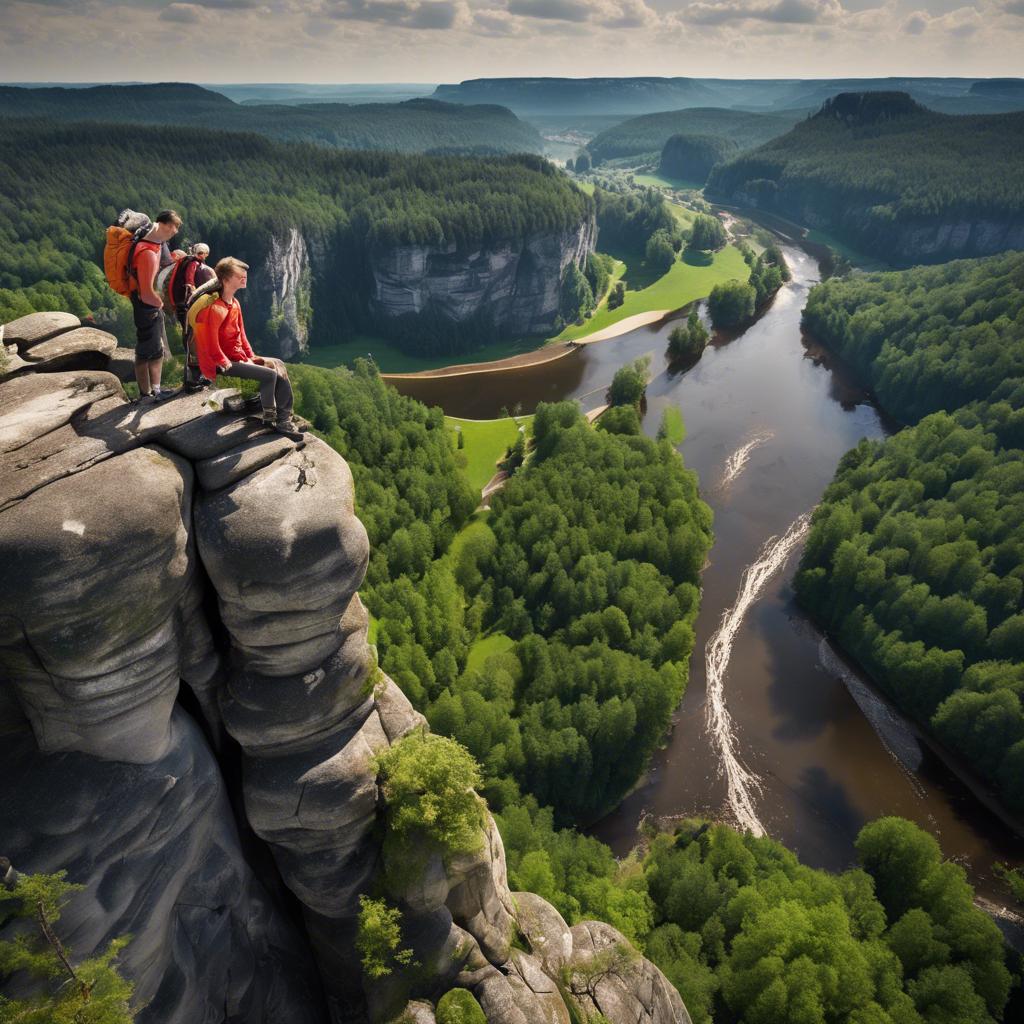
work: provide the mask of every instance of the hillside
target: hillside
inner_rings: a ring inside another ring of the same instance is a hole
[[[599,133],[587,146],[595,163],[630,158],[638,163],[656,162],[667,140],[674,134],[709,136],[725,140],[737,151],[758,146],[789,130],[803,115],[797,111],[784,114],[760,114],[714,107],[701,107],[653,113],[630,119]]]
[[[0,123],[0,316],[7,319],[38,309],[60,308],[115,324],[127,306],[110,291],[99,267],[105,227],[123,205],[154,212],[170,205],[184,215],[183,241],[202,239],[211,245],[214,258],[233,253],[252,265],[245,303],[248,331],[253,340],[286,357],[311,344],[339,341],[358,329],[390,331],[423,350],[439,344],[454,352],[471,337],[535,332],[550,327],[558,313],[560,277],[570,261],[582,264],[593,245],[593,202],[540,157],[434,157],[335,151],[318,146],[276,143],[258,136],[184,128],[92,124],[64,125],[20,119]],[[69,180],[80,183],[72,199],[66,190]]]
[[[831,232],[841,239],[893,262],[933,262],[958,256],[983,255],[1024,245],[1024,113],[959,116],[940,114],[924,109],[904,93],[847,93],[827,102],[816,115],[796,125],[790,132],[715,168],[708,181],[707,194],[718,201],[759,207]]]
[[[521,152],[541,153],[543,143],[535,130],[499,106],[462,106],[419,97],[399,103],[364,103],[352,105],[332,102],[238,104],[219,92],[180,82],[152,85],[110,86],[77,89],[0,87],[0,117],[28,117],[62,121],[101,121],[119,123],[193,125],[207,128],[253,132],[280,141],[308,142],[340,148],[411,152],[476,154],[481,155]]]

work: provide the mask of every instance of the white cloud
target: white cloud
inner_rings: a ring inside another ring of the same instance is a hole
[[[684,21],[707,25],[718,25],[731,22],[762,21],[784,24],[820,24],[838,20],[845,12],[839,0],[712,0],[699,0],[681,11]]]

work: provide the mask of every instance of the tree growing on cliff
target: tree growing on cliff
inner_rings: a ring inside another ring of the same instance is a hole
[[[741,326],[752,318],[755,311],[757,294],[755,288],[746,282],[735,280],[731,280],[714,286],[709,296],[708,307],[712,322],[715,327],[728,328]]]
[[[396,966],[402,967],[412,964],[413,950],[401,948],[401,913],[396,907],[392,907],[383,899],[373,899],[365,895],[360,895],[359,902],[360,907],[356,947],[360,953],[363,969],[370,978],[379,979],[392,973]]]
[[[136,1017],[130,1006],[133,984],[119,975],[114,962],[130,940],[128,936],[116,937],[99,956],[77,962],[58,934],[56,926],[69,899],[83,887],[66,882],[66,873],[25,875],[15,871],[6,858],[0,858],[0,914],[6,922],[17,920],[21,923],[13,939],[0,942],[0,980],[21,972],[42,990],[36,995],[14,1000],[0,996],[0,1022],[8,1024],[129,1024]]]
[[[594,307],[594,294],[585,275],[574,262],[570,262],[566,269],[562,282],[560,298],[560,314],[567,322],[574,322]]]
[[[479,766],[464,746],[450,739],[417,729],[377,756],[375,763],[388,807],[389,839],[395,837],[403,849],[409,852],[426,841],[446,855],[475,851],[482,841],[482,804],[474,791],[481,785]]]

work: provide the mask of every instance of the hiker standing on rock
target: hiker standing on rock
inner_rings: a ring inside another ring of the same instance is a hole
[[[155,290],[156,276],[169,252],[167,244],[180,231],[181,217],[174,210],[165,210],[158,215],[151,230],[135,244],[131,267],[135,285],[130,294],[137,337],[135,356],[135,373],[141,399],[151,398],[159,400],[167,397],[174,392],[163,391],[160,386],[162,366],[166,344],[162,299]]]
[[[293,398],[292,389],[285,364],[279,360],[255,355],[246,337],[241,309],[235,294],[246,286],[248,265],[233,257],[224,257],[214,268],[220,287],[220,296],[197,315],[195,341],[199,364],[203,376],[212,380],[218,374],[259,381],[263,423],[284,434],[300,434],[299,429],[292,417]]]

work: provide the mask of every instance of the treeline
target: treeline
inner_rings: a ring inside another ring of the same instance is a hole
[[[100,267],[104,229],[124,205],[154,213],[172,206],[185,217],[181,241],[205,239],[216,256],[234,254],[257,266],[275,236],[282,239],[297,228],[317,258],[312,283],[314,342],[332,342],[371,324],[367,310],[370,282],[367,260],[374,251],[404,244],[454,245],[460,248],[575,228],[591,212],[593,202],[539,156],[484,159],[334,151],[310,145],[285,145],[252,135],[184,128],[54,123],[0,120],[0,322],[36,310],[65,309],[111,322],[127,308],[106,286]],[[249,334],[259,341],[262,325],[249,323]]]
[[[912,239],[898,235],[903,225],[941,224],[965,218],[993,222],[996,229],[1017,223],[1024,214],[1024,113],[956,116],[927,111],[900,93],[841,94],[785,135],[713,168],[707,187],[709,195],[758,205],[803,220],[810,210],[819,223],[891,260],[917,255],[932,262],[955,250],[953,238],[935,235],[935,242],[917,252]],[[980,256],[993,234],[991,230],[968,241]]]
[[[671,136],[714,138],[732,152],[757,146],[788,131],[798,119],[798,115],[753,113],[718,107],[702,107],[659,112],[631,118],[603,131],[587,144],[587,149],[596,164],[614,160],[632,163],[656,162]]]
[[[190,126],[207,129],[252,132],[278,141],[311,143],[339,148],[396,152],[489,155],[542,152],[543,142],[535,129],[501,106],[452,104],[424,98],[397,103],[346,104],[338,103],[242,105],[215,91],[184,83],[166,83],[151,85],[107,85],[84,89],[0,87],[0,117],[44,119],[64,122],[99,121],[126,125],[149,124]]]
[[[806,319],[815,336],[858,367],[893,417],[916,423],[883,443],[863,443],[845,456],[817,511],[796,582],[802,602],[905,710],[930,727],[942,742],[993,784],[1010,808],[1024,810],[1024,323],[1024,254],[1014,254],[983,261],[965,261],[938,268],[831,280],[811,293]]]

